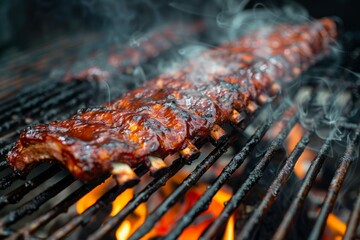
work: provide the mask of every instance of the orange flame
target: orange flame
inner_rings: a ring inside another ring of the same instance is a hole
[[[310,150],[305,148],[305,149],[299,158],[294,168],[294,172],[299,179],[303,179],[304,178],[312,160],[316,156],[314,152]],[[301,138],[304,132],[304,130],[300,124],[296,124],[289,134],[289,135],[286,142],[286,147],[289,154],[295,147]]]
[[[232,214],[228,221],[225,232],[223,239],[224,240],[231,240],[235,239],[235,216],[236,215]]]
[[[127,239],[145,220],[147,210],[145,205],[141,204],[136,208],[134,212],[125,219],[120,225],[116,231],[116,237],[118,240]],[[76,205],[76,209],[77,213],[81,214],[88,208],[94,204],[103,194],[116,185],[116,181],[110,176],[106,181],[95,188],[79,200]],[[134,189],[127,189],[114,200],[112,204],[112,210],[109,216],[114,216],[121,211],[124,207],[133,197],[134,193]]]
[[[117,229],[115,234],[117,239],[118,240],[128,239],[129,236],[134,233],[137,228],[141,226],[140,225],[144,223],[147,213],[147,208],[144,202],[143,204],[141,204],[135,209],[133,213],[128,216],[120,225]],[[112,211],[109,216],[114,216],[122,210],[129,201],[133,198],[134,194],[134,190],[132,189],[128,189],[118,196],[115,200],[112,205],[113,206]]]
[[[184,215],[201,196],[207,188],[207,184],[202,183],[198,183],[185,194],[183,201],[179,202],[166,213],[155,226],[143,239],[147,239],[164,235],[168,233],[175,226],[177,221]],[[230,199],[231,194],[223,187],[214,197],[208,209],[199,216],[192,225],[191,225],[180,235],[178,239],[191,239],[198,238],[206,228],[221,212],[224,207],[224,203]],[[144,222],[146,218],[149,207],[148,203],[142,203],[120,224],[115,233],[116,239],[119,240],[128,239]],[[91,191],[79,200],[76,205],[76,209],[79,214],[83,213],[86,209],[93,205],[102,195],[116,184],[116,181],[111,177]],[[135,192],[134,189],[127,189],[114,200],[112,204],[112,209],[109,216],[114,216],[120,212],[133,197]],[[178,174],[170,180],[161,190],[160,198],[170,195],[174,188],[182,182],[185,177],[185,174]],[[231,240],[235,238],[235,218],[233,214],[228,221],[223,239],[226,240]],[[157,204],[163,199],[155,199]]]
[[[125,240],[130,236],[131,230],[131,222],[127,220],[124,220],[116,231],[116,239],[119,240]]]
[[[113,204],[112,210],[110,214],[110,216],[114,216],[122,210],[125,206],[132,198],[134,194],[134,190],[132,189],[127,189],[114,200],[112,206]]]
[[[346,231],[347,226],[346,225],[344,222],[335,215],[332,213],[330,213],[327,220],[326,225],[332,232],[334,235],[334,239],[339,240],[337,239],[342,239]]]
[[[105,193],[116,184],[115,180],[111,177],[110,177],[106,179],[105,182],[99,185],[80,199],[77,203],[76,205],[76,209],[77,213],[81,214],[82,213],[91,206]]]
[[[207,185],[203,183],[199,183],[191,188],[184,196],[183,200],[170,209],[160,220],[154,227],[152,231],[147,234],[144,239],[147,239],[164,235],[170,232],[172,228],[176,225],[176,223],[193,205],[201,196],[206,191]],[[231,195],[225,188],[222,188],[214,197],[207,210],[202,213],[190,226],[186,228],[178,238],[179,240],[195,239],[199,238],[201,234],[214,220],[221,212],[224,207],[224,203],[230,199]],[[169,180],[168,184],[162,189],[165,197],[169,194],[176,185],[182,182],[183,176],[176,176]],[[232,217],[229,221],[224,239],[234,239],[234,218]]]

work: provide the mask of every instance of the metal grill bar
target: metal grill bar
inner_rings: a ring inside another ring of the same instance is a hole
[[[58,109],[51,107],[51,109],[45,113],[39,118],[41,120],[34,121],[31,123],[36,124],[40,123],[40,121],[44,121],[47,122],[54,119],[55,118],[58,120],[68,119],[73,113],[73,111],[75,111],[80,108],[90,99],[92,92],[90,91],[84,91],[76,95],[76,98],[73,98],[69,100],[68,99],[64,99],[65,103]],[[20,133],[21,129],[17,129],[16,133]],[[63,101],[59,102],[58,101],[59,104],[63,103]],[[51,103],[56,105],[57,103]]]
[[[29,192],[37,187],[44,182],[52,177],[62,169],[58,165],[54,165],[48,168],[47,168],[42,172],[36,176],[32,179],[28,180],[23,184],[14,190],[7,194],[0,197],[0,209],[1,209],[8,204],[13,204],[18,202]]]
[[[7,175],[0,179],[0,190],[3,190],[10,186],[15,180],[19,179],[20,175],[17,173],[13,171],[11,172]]]
[[[107,205],[116,199],[115,198],[127,189],[132,187],[136,185],[136,182],[132,181],[128,182],[123,185],[117,185],[107,192],[100,198],[99,198],[95,204],[88,208],[85,212],[80,215],[78,215],[71,219],[71,221],[67,223],[67,224],[56,231],[49,237],[52,239],[62,239],[72,232],[77,227],[83,222],[91,216],[95,214],[97,211],[105,206],[109,206]]]
[[[223,170],[220,175],[209,187],[196,203],[194,205],[189,212],[186,213],[177,225],[177,226],[166,238],[172,239],[176,239],[181,233],[193,220],[197,216],[206,209],[206,207],[213,197],[231,176],[234,171],[239,168],[253,148],[257,145],[275,120],[279,117],[286,107],[288,107],[286,102],[283,102],[281,105],[268,120],[268,121],[259,128],[250,139],[240,152],[236,154],[232,160],[229,163]]]
[[[259,224],[260,219],[269,209],[278,196],[280,189],[283,187],[293,170],[293,168],[299,157],[304,150],[307,145],[310,141],[311,132],[307,132],[300,140],[290,154],[282,168],[269,188],[266,194],[258,207],[254,211],[252,215],[243,228],[241,236],[245,238],[250,235],[251,232],[257,224]],[[233,196],[217,219],[208,227],[201,237],[203,239],[209,239],[216,234],[217,230],[218,229],[225,224],[229,217],[236,209],[240,202],[248,191],[250,191],[251,186],[245,186],[250,184],[247,180],[242,186]]]
[[[0,98],[5,96],[15,89],[21,87],[24,83],[28,84],[31,83],[38,82],[42,79],[47,77],[50,69],[59,65],[60,60],[64,63],[68,63],[62,67],[71,66],[67,64],[73,62],[78,58],[91,57],[94,55],[99,55],[99,49],[101,49],[101,56],[107,57],[102,53],[111,52],[118,52],[120,48],[120,54],[127,54],[121,51],[127,48],[122,45],[118,46],[109,44],[111,43],[101,40],[99,35],[90,35],[83,38],[77,39],[73,41],[67,41],[63,43],[63,46],[53,49],[50,51],[43,51],[40,53],[24,55],[23,57],[23,61],[17,61],[16,65],[9,62],[2,68],[0,66],[0,72],[6,79],[2,81],[0,78]],[[158,52],[151,56],[145,48],[138,48],[138,54],[142,57],[139,64],[142,64],[152,58],[158,57],[159,53],[167,52],[171,47],[178,46],[184,43],[185,39],[179,38],[177,42],[170,38],[164,40],[167,44],[168,48],[163,48],[163,42],[156,42],[156,39],[152,39],[154,45],[161,46]],[[124,55],[122,61],[122,67],[134,67],[136,60],[134,63],[132,56]],[[87,43],[86,49],[77,47],[84,42],[85,38]],[[197,29],[197,30],[188,34],[195,36],[203,30]],[[163,34],[161,29],[159,29],[160,33],[153,31],[150,35]],[[100,61],[108,61],[103,59]]]
[[[343,240],[348,240],[355,239],[357,229],[358,229],[360,221],[360,192],[359,192],[355,203],[353,211],[352,211],[348,221],[347,227]]]
[[[15,90],[20,89],[25,84],[35,84],[41,81],[45,78],[47,78],[47,75],[42,75],[40,76],[29,76],[22,78],[17,79],[13,81],[11,87],[5,88],[7,89],[1,87],[0,95],[0,99],[7,99],[7,98],[12,96],[15,92]]]
[[[105,177],[100,178],[94,182],[92,182],[88,184],[83,185],[72,193],[66,198],[58,204],[53,208],[42,215],[28,225],[25,226],[17,231],[16,232],[16,236],[18,237],[23,236],[27,236],[33,233],[39,229],[41,227],[45,225],[54,218],[58,216],[58,215],[67,211],[70,206],[71,206],[81,198],[101,183],[105,181],[105,179],[109,176],[103,176]]]
[[[2,171],[9,167],[9,165],[7,161],[2,159],[0,162],[0,171]],[[12,144],[10,145],[5,148],[1,150],[0,155],[1,157],[5,155],[5,153],[6,153],[16,144]]]
[[[56,87],[58,83],[54,81],[44,81],[40,83],[35,85],[30,85],[30,86],[23,89],[17,96],[10,98],[4,99],[6,100],[1,101],[0,112],[4,112],[11,111],[16,107],[21,106],[37,95],[44,94],[48,91],[54,90]]]
[[[29,113],[25,115],[28,117],[36,117],[40,115],[41,115],[43,110],[49,109],[54,106],[61,106],[61,103],[76,96],[78,94],[86,90],[86,85],[84,85],[80,84],[78,87],[74,88],[74,85],[67,86],[66,84],[64,89],[57,89],[57,91],[56,92],[51,94],[53,96],[49,100],[45,102],[39,107],[37,107],[29,112]],[[26,120],[27,119],[18,117],[18,118],[7,121],[3,124],[0,127],[0,133],[4,134],[20,124],[26,124]],[[27,110],[29,106],[26,106],[26,108],[18,110],[19,111],[23,110],[23,111]],[[60,90],[65,90],[63,91]]]
[[[354,158],[353,156],[356,146],[355,144],[358,142],[360,132],[357,130],[355,137],[354,135],[348,144],[345,154],[341,160],[340,164],[336,171],[335,175],[331,182],[330,186],[327,192],[327,195],[324,202],[314,227],[309,238],[310,239],[318,239],[321,235],[325,226],[329,213],[331,212],[336,200],[337,196],[344,181],[350,165]]]
[[[291,203],[289,208],[284,217],[273,238],[274,239],[284,239],[294,218],[297,213],[301,208],[313,184],[315,179],[321,168],[324,161],[325,161],[326,155],[330,148],[332,140],[333,141],[336,130],[334,128],[329,135],[325,142],[321,147],[316,157],[312,162],[307,172],[300,189],[298,193],[294,199]]]
[[[43,192],[19,208],[10,212],[0,219],[0,228],[4,229],[10,225],[13,224],[18,221],[23,217],[32,213],[38,209],[41,205],[50,199],[58,194],[76,180],[75,179],[72,175],[68,175],[55,184],[47,189]]]
[[[0,171],[4,170],[7,166],[8,168],[8,164],[7,161],[0,161]],[[1,156],[5,153],[2,152],[0,152],[0,156]],[[5,151],[7,150],[6,148]]]
[[[10,140],[7,138],[5,139],[0,141],[0,157],[1,157],[5,156],[8,152],[9,151],[10,151],[15,144],[16,143],[12,142],[10,144]],[[2,168],[5,167],[8,165],[6,162],[0,161],[0,171],[4,169]]]
[[[26,111],[39,108],[39,104],[49,100],[53,97],[60,93],[61,93],[62,90],[65,91],[73,89],[77,84],[75,82],[70,83],[72,84],[66,85],[61,88],[59,84],[55,84],[49,83],[50,87],[51,88],[46,88],[40,91],[35,95],[33,95],[27,96],[27,94],[22,98],[20,94],[19,98],[18,96],[19,102],[18,104],[14,106],[14,105],[2,110],[3,114],[0,117],[0,121],[4,122],[9,119],[11,120],[11,116],[15,114],[22,114]],[[38,87],[42,87],[41,85]]]
[[[56,117],[58,119],[66,117],[70,115],[72,110],[78,109],[79,105],[89,100],[92,92],[88,90],[88,83],[84,82],[78,85],[75,85],[74,89],[70,91],[70,94],[62,94],[60,90],[60,94],[58,96],[51,98],[47,101],[44,102],[35,109],[29,113],[25,113],[25,117],[22,117],[23,121],[22,125],[16,124],[16,127],[11,127],[7,132],[6,138],[0,139],[0,152],[3,156],[11,147],[14,142],[13,136],[20,133],[26,124],[26,118],[27,117],[33,118],[35,119],[30,123],[37,124],[42,121],[46,122]],[[60,85],[60,89],[64,88],[68,89],[64,85]]]

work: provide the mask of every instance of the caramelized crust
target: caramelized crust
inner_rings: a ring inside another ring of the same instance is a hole
[[[134,167],[145,161],[149,161],[149,156],[162,158],[168,155],[182,150],[196,138],[206,138],[214,126],[230,121],[232,114],[244,111],[249,102],[255,100],[262,94],[269,92],[274,83],[281,83],[294,79],[303,71],[330,52],[332,40],[336,37],[336,26],[331,19],[322,19],[314,22],[301,25],[281,24],[270,29],[260,29],[232,42],[225,43],[221,47],[203,52],[197,57],[169,70],[160,76],[147,82],[141,87],[126,94],[121,98],[101,107],[81,111],[68,120],[58,121],[29,128],[22,133],[15,147],[8,157],[9,162],[15,169],[23,170],[38,162],[51,159],[61,162],[76,176],[82,179],[92,179],[104,173],[112,171],[112,164],[121,162]],[[145,51],[150,53],[154,50],[149,46]]]

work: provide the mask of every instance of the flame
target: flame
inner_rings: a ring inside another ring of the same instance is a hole
[[[147,235],[142,239],[148,239],[161,236],[169,233],[179,219],[187,212],[206,190],[208,185],[204,183],[199,183],[194,186],[184,195],[184,199],[178,203],[167,212]],[[214,220],[220,214],[224,207],[224,203],[230,199],[231,195],[229,190],[223,186],[214,197],[207,210],[202,213],[187,229],[185,229],[178,239],[183,240],[198,238],[201,234]],[[128,239],[144,222],[151,204],[148,202],[139,205],[119,226],[116,230],[115,235],[117,240]],[[111,176],[106,181],[95,188],[79,200],[76,205],[76,209],[79,214],[83,213],[86,209],[93,205],[105,192],[115,186],[116,182]],[[114,216],[119,213],[134,196],[136,190],[132,189],[127,189],[114,200],[112,204],[112,209],[108,217]],[[167,184],[161,190],[161,194],[157,194],[156,205],[165,197],[169,196],[173,191],[184,179],[186,174],[180,173],[169,180]],[[223,239],[226,240],[231,240],[235,238],[235,217],[233,214],[228,221]]]
[[[132,198],[134,194],[134,190],[132,189],[127,189],[114,200],[112,206],[112,210],[110,214],[110,216],[114,216],[122,210],[125,206]]]
[[[235,239],[235,216],[236,215],[232,214],[228,221],[225,232],[223,239],[224,240],[231,240]]]
[[[144,222],[147,214],[147,208],[145,203],[142,203],[135,209],[133,213],[128,216],[120,225],[117,229],[116,232],[116,239],[118,240],[127,239],[130,235],[134,233],[136,229],[140,227]],[[110,216],[114,216],[115,215],[122,210],[129,201],[133,198],[134,194],[134,190],[132,189],[128,189],[117,197],[113,203],[113,208],[111,214],[110,212]]]
[[[128,216],[120,225],[116,231],[116,237],[118,240],[127,239],[145,220],[146,215],[147,211],[145,204],[140,204],[133,213]],[[78,214],[82,213],[88,208],[94,204],[103,194],[116,185],[116,181],[111,177],[105,180],[106,181],[95,188],[79,200],[76,205],[76,210]],[[112,209],[109,215],[114,216],[122,210],[129,201],[133,198],[134,194],[134,189],[127,189],[114,200],[112,204]]]
[[[347,226],[346,225],[344,222],[335,215],[332,213],[330,213],[327,220],[326,225],[334,234],[335,235],[334,239],[339,240],[337,239],[342,239],[346,231]]]
[[[135,209],[133,213],[128,216],[120,225],[117,229],[115,235],[116,235],[116,239],[119,240],[128,239],[129,236],[134,233],[137,228],[144,222],[147,214],[147,208],[144,202],[143,204],[141,204]],[[114,200],[112,204],[112,210],[110,214],[108,215],[113,216],[114,216],[119,213],[134,196],[134,189],[127,189]]]
[[[206,190],[208,185],[204,183],[198,183],[189,190],[184,196],[183,200],[179,202],[168,211],[144,238],[144,239],[148,239],[165,235],[170,232],[177,222],[194,204]],[[220,214],[224,207],[224,203],[230,199],[231,195],[226,188],[221,188],[214,197],[207,210],[200,214],[192,224],[184,230],[178,238],[179,240],[195,239],[199,238],[201,234],[214,220]],[[168,196],[177,185],[182,182],[184,176],[176,176],[172,178],[162,190],[164,197]],[[234,239],[234,217],[232,216],[228,222],[224,239]]]
[[[124,220],[116,231],[116,239],[119,240],[125,240],[130,236],[131,228],[131,222],[127,220]]]
[[[295,163],[294,171],[295,175],[300,179],[304,178],[312,160],[316,156],[315,153],[310,150],[305,148],[305,149],[299,158],[296,164]],[[304,132],[304,130],[300,124],[296,124],[289,134],[289,135],[286,142],[286,147],[289,154],[295,147],[301,138]]]
[[[106,179],[105,182],[99,185],[80,199],[77,203],[76,205],[76,209],[77,213],[81,214],[82,213],[91,206],[106,192],[116,184],[115,180],[111,177],[110,177]]]

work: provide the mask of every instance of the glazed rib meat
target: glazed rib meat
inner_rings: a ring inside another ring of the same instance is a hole
[[[215,49],[204,51],[197,57],[174,67],[154,79],[148,81],[141,87],[125,94],[121,98],[100,107],[80,111],[70,119],[31,127],[22,132],[16,145],[8,157],[8,161],[15,169],[24,170],[41,161],[58,161],[67,167],[72,174],[84,180],[90,180],[108,172],[120,174],[114,165],[118,164],[135,167],[142,163],[148,164],[152,158],[162,158],[174,153],[183,151],[184,156],[188,157],[185,150],[193,147],[195,140],[202,139],[219,130],[219,125],[234,119],[234,114],[249,110],[249,104],[264,95],[269,94],[274,87],[294,79],[302,72],[319,60],[330,53],[333,40],[337,34],[335,22],[327,18],[300,25],[285,24],[259,29],[239,39],[226,43]]]

